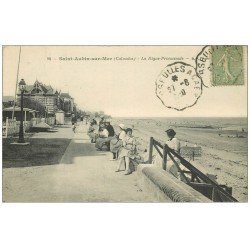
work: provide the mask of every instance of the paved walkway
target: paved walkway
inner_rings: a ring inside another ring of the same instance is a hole
[[[137,186],[137,174],[135,173],[126,177],[123,172],[115,173],[117,161],[110,161],[111,157],[111,152],[106,152],[96,151],[93,144],[90,143],[86,131],[87,127],[84,125],[77,126],[77,133],[74,135],[70,128],[60,128],[58,132],[53,134],[49,138],[58,136],[72,139],[61,160],[60,164],[56,165],[23,168],[3,169],[3,183],[4,185],[3,200],[7,202],[150,202],[154,201],[152,197]],[[36,137],[43,136],[40,132]]]

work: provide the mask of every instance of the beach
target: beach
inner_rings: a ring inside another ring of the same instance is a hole
[[[125,126],[133,128],[135,138],[137,138],[139,151],[141,154],[148,155],[142,151],[148,148],[149,140],[150,136],[164,143],[168,139],[164,131],[169,128],[173,128],[176,132],[176,137],[181,141],[181,147],[186,146],[200,146],[202,149],[202,153],[200,157],[196,157],[191,162],[193,165],[203,172],[217,177],[216,181],[220,184],[223,184],[233,188],[233,195],[239,202],[247,202],[248,193],[247,164],[247,153],[248,149],[247,144],[247,138],[248,134],[247,127],[247,118],[126,118],[120,117],[122,118],[113,118],[112,124],[124,123]]]

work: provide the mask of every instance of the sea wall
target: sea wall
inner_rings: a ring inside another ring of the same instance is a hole
[[[145,190],[154,196],[157,202],[212,202],[210,200],[192,188],[176,178],[166,171],[162,170],[161,168],[157,167],[152,164],[141,164],[137,167],[138,181],[138,186]]]

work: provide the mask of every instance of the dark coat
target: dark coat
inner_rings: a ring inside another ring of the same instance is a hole
[[[109,126],[106,126],[107,131],[108,129],[109,137],[111,137],[115,135],[114,129],[112,125],[107,125]]]

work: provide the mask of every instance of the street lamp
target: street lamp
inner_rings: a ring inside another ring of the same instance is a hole
[[[19,136],[18,143],[25,143],[24,138],[23,123],[23,95],[26,87],[26,83],[25,83],[24,79],[21,79],[20,83],[19,81],[19,88],[21,92],[21,114],[20,121]]]

